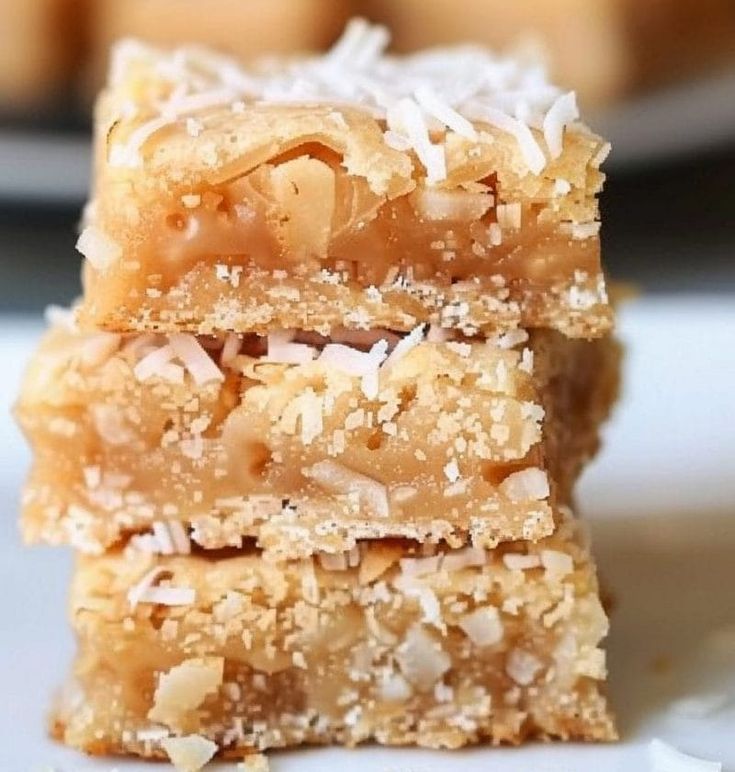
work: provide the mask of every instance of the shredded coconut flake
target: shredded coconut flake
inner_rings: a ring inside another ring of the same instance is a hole
[[[422,324],[415,328],[407,335],[400,339],[383,363],[381,368],[383,372],[386,372],[394,366],[410,351],[422,342],[425,325]]]
[[[431,185],[446,179],[446,159],[443,145],[432,143],[425,118],[420,107],[411,98],[403,98],[393,107],[388,109],[386,116],[389,128],[398,134],[406,136],[418,158],[426,170],[427,176],[427,182]]]
[[[525,123],[495,107],[485,105],[476,101],[471,103],[465,113],[474,120],[483,121],[500,130],[510,134],[516,139],[522,156],[531,172],[537,176],[546,168],[546,158],[539,144],[536,140],[529,126]]]
[[[276,331],[268,334],[267,343],[267,354],[264,359],[275,362],[286,364],[303,364],[312,361],[316,355],[316,350],[309,345],[291,342],[293,335],[287,331]]]
[[[181,737],[168,737],[162,740],[161,744],[174,767],[180,772],[199,772],[214,756],[218,747],[216,743],[198,735],[190,735]]]
[[[116,167],[135,168],[140,166],[142,162],[141,151],[146,142],[159,131],[175,122],[173,118],[166,116],[160,116],[150,120],[136,128],[130,135],[125,143],[114,143],[110,148],[108,160],[111,166]]]
[[[185,606],[192,605],[196,599],[196,593],[193,588],[177,587],[149,587],[142,595],[139,602],[166,606]]]
[[[544,471],[536,467],[529,468],[510,474],[501,482],[499,487],[502,493],[513,501],[544,500],[549,496],[550,492],[547,475]]]
[[[162,575],[166,573],[165,569],[159,566],[152,569],[141,578],[138,583],[131,588],[126,595],[131,608],[135,608],[142,599],[144,595]]]
[[[484,566],[487,561],[487,556],[484,549],[477,547],[467,547],[460,549],[445,553],[442,559],[441,568],[450,572],[460,570],[471,567]]]
[[[558,97],[551,106],[543,120],[543,128],[544,138],[552,159],[560,157],[563,151],[563,137],[566,126],[579,118],[575,92],[569,92]]]
[[[323,460],[304,470],[304,474],[329,490],[343,494],[356,493],[363,505],[379,517],[387,517],[390,512],[386,486],[367,476],[353,471],[338,463],[328,460]]]
[[[541,553],[540,559],[541,563],[548,572],[560,577],[570,574],[574,569],[574,565],[573,558],[569,554],[556,550],[544,549]]]
[[[503,555],[503,564],[510,570],[528,570],[542,566],[540,556],[531,554],[529,555],[513,553],[507,553]]]
[[[399,673],[390,672],[384,674],[379,684],[379,692],[382,700],[393,702],[401,702],[406,700],[412,695],[413,691],[411,686],[405,678]]]
[[[406,577],[417,578],[422,576],[435,574],[439,571],[439,567],[441,563],[441,554],[420,558],[402,558],[400,561],[400,567],[401,571]]]
[[[151,378],[156,377],[163,378],[167,372],[164,366],[177,356],[172,347],[167,344],[156,349],[145,356],[135,365],[133,372],[137,380],[143,382]]]
[[[131,539],[132,545],[138,550],[154,554],[189,554],[191,550],[191,543],[187,532],[183,524],[178,521],[157,521],[152,524],[152,533],[134,535]]]
[[[89,225],[84,228],[77,241],[76,248],[89,262],[97,270],[103,273],[122,258],[122,247],[94,225]]]
[[[461,136],[473,141],[477,140],[477,133],[472,123],[459,113],[446,101],[437,95],[433,88],[425,84],[418,87],[414,93],[415,98],[419,105],[430,115]]]
[[[389,147],[400,152],[404,152],[412,148],[411,142],[406,138],[394,131],[390,130],[386,130],[383,135],[385,144]]]
[[[361,378],[361,388],[366,398],[373,399],[377,396],[379,384],[379,368],[386,357],[388,346],[386,339],[381,339],[372,346],[369,352],[363,352],[342,344],[329,344],[324,347],[318,359],[319,363],[335,367],[348,375]]]
[[[127,599],[133,609],[140,603],[149,603],[169,606],[190,605],[195,602],[195,591],[191,588],[169,587],[158,587],[154,585],[163,575],[167,573],[166,569],[159,566],[152,569],[134,586],[128,591]]]
[[[451,459],[443,468],[444,473],[446,477],[450,483],[455,483],[460,477],[460,473],[458,465],[456,459]]]
[[[486,606],[478,609],[461,617],[459,621],[459,626],[476,646],[481,647],[495,645],[503,639],[504,631],[498,610],[492,606]]]
[[[229,367],[234,363],[235,359],[239,353],[241,346],[241,338],[237,333],[229,332],[226,337],[220,354],[220,363],[222,367]]]
[[[174,333],[169,336],[169,342],[175,355],[181,360],[197,385],[203,385],[210,382],[224,380],[224,375],[207,353],[195,336],[185,333]]]
[[[420,690],[427,691],[433,688],[435,684],[451,667],[451,659],[438,642],[417,623],[408,632],[404,641],[399,647],[396,659],[405,678],[412,684]]]
[[[506,663],[506,671],[511,678],[517,683],[522,686],[527,686],[531,684],[536,676],[543,666],[539,659],[533,654],[525,650],[516,648],[512,650],[508,656]]]

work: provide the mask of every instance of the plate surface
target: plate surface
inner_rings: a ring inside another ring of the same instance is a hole
[[[613,746],[532,745],[516,749],[476,749],[459,752],[436,752],[408,749],[309,750],[275,754],[270,758],[274,772],[322,772],[344,766],[355,772],[437,772],[461,769],[465,772],[603,772],[648,770],[647,745],[656,736],[689,753],[723,762],[725,769],[735,772],[735,433],[735,303],[732,298],[692,297],[636,301],[621,311],[620,333],[628,347],[625,395],[606,433],[605,451],[583,477],[579,501],[591,525],[601,573],[615,600],[609,649],[612,702],[618,714],[623,740]],[[52,769],[56,772],[154,772],[162,766],[124,760],[87,759],[46,739],[42,725],[49,695],[62,678],[73,646],[63,614],[70,556],[63,550],[21,548],[15,524],[19,488],[29,456],[5,409],[0,412],[0,493],[3,509],[0,524],[0,765],[2,772]],[[9,405],[16,391],[22,364],[40,331],[40,323],[0,317],[0,356],[5,371],[0,386],[0,408]],[[707,707],[701,696],[725,703],[703,716],[692,715]],[[234,771],[235,764],[223,764],[218,769]],[[693,706],[680,701],[695,697]]]

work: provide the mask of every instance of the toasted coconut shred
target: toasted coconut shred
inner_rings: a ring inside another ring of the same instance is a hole
[[[168,606],[184,606],[193,604],[196,598],[196,594],[194,588],[176,587],[166,587],[156,586],[156,582],[160,580],[167,572],[163,567],[156,567],[142,577],[140,581],[128,591],[127,597],[132,610],[139,604],[144,603],[156,604]]]
[[[229,105],[234,112],[242,112],[250,104],[330,104],[362,108],[385,123],[385,144],[402,152],[411,150],[425,170],[428,184],[440,183],[447,175],[444,135],[449,131],[471,142],[483,141],[476,124],[486,124],[515,137],[521,157],[531,173],[538,174],[561,153],[564,131],[579,119],[574,93],[566,93],[550,84],[542,67],[497,56],[482,48],[469,46],[432,50],[399,58],[384,54],[391,38],[386,28],[355,18],[347,26],[341,38],[325,56],[266,63],[246,71],[235,60],[193,47],[181,48],[168,54],[158,68],[162,77],[172,79],[172,94],[158,105],[159,114],[137,128],[125,142],[112,144],[109,161],[113,166],[134,167],[141,165],[141,152],[148,138],[179,121],[192,133],[192,114],[204,109]],[[162,55],[146,45],[128,40],[116,45],[109,74],[111,87],[121,82],[132,64]]]

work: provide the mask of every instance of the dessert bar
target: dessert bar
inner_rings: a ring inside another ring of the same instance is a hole
[[[273,332],[269,336],[237,335],[199,337],[184,333],[123,335],[70,331],[63,320],[50,329],[27,374],[16,413],[36,453],[23,501],[23,527],[27,540],[71,544],[84,551],[99,552],[131,533],[188,534],[203,548],[239,546],[244,536],[256,537],[261,548],[287,556],[348,549],[360,538],[398,537],[491,547],[506,539],[538,539],[553,530],[551,506],[556,498],[568,502],[578,470],[597,448],[597,431],[616,392],[618,352],[610,341],[573,341],[557,333],[516,331],[491,340],[463,339],[440,330],[416,328],[412,333],[338,331],[328,340],[314,333]]]
[[[361,543],[346,555],[325,555],[273,565],[248,550],[226,555],[207,553],[156,557],[131,549],[78,559],[71,592],[71,620],[80,644],[73,677],[54,710],[53,733],[65,742],[94,754],[127,753],[157,757],[192,734],[214,742],[223,755],[308,743],[356,744],[364,741],[454,748],[475,742],[516,743],[528,738],[610,740],[617,736],[601,690],[606,676],[605,655],[599,647],[608,627],[588,549],[569,513],[561,513],[558,532],[539,543],[508,543],[490,551],[470,547],[454,550],[386,540]]]
[[[80,311],[81,325],[115,331],[266,332],[272,329],[309,329],[328,335],[333,327],[409,330],[425,322],[470,333],[550,326],[573,337],[598,337],[610,329],[612,317],[600,264],[597,196],[604,180],[599,168],[610,146],[579,122],[574,96],[550,86],[539,70],[480,51],[453,49],[400,59],[381,55],[388,32],[356,21],[329,54],[309,59],[272,61],[247,69],[215,53],[183,48],[168,53],[128,41],[117,46],[108,85],[97,107],[95,189],[78,246],[85,258],[85,298]]]

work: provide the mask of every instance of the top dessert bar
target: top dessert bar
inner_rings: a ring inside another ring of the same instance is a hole
[[[79,316],[82,327],[120,331],[257,332],[287,328],[329,332],[333,327],[409,329],[426,322],[472,334],[545,326],[575,337],[599,337],[610,329],[612,315],[600,266],[597,198],[604,177],[599,168],[610,146],[579,122],[574,95],[553,87],[539,68],[469,47],[431,51],[402,58],[386,56],[387,32],[357,19],[331,51],[320,57],[264,61],[248,69],[214,52],[191,47],[164,52],[130,41],[119,43],[97,111],[94,194],[77,247],[85,256],[85,300]]]

